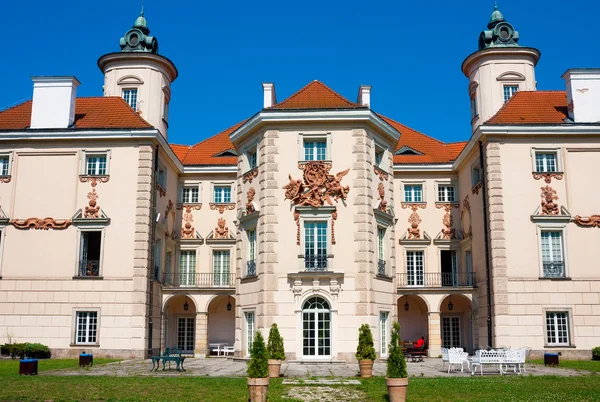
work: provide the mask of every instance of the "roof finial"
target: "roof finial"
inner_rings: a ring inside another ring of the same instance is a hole
[[[144,0],[142,0],[142,3],[141,16],[144,16]]]
[[[494,3],[494,10],[498,10],[497,1],[498,0],[495,0]]]

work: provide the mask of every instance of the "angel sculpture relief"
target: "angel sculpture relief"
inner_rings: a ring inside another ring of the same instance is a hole
[[[347,169],[334,175],[328,174],[331,168],[330,164],[320,161],[311,161],[300,167],[303,171],[303,180],[294,180],[291,175],[288,175],[290,182],[282,188],[286,190],[285,198],[290,200],[293,205],[317,207],[322,206],[326,201],[329,205],[333,205],[333,200],[337,201],[340,199],[345,200],[350,190],[350,186],[342,186],[341,181],[344,176],[348,174],[350,169]]]
[[[304,191],[303,187],[302,180],[294,180],[290,173],[288,175],[290,182],[282,188],[286,190],[285,195],[285,199],[290,199],[293,203],[297,203],[301,196]]]

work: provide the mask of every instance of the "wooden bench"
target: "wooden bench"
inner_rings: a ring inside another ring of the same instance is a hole
[[[176,371],[185,371],[183,364],[186,357],[181,355],[181,350],[177,348],[166,348],[163,354],[158,356],[151,356],[152,363],[152,367],[151,371],[157,371],[162,360],[163,372],[166,368],[166,363],[170,364],[169,365],[169,369],[171,369],[170,362],[176,362]]]

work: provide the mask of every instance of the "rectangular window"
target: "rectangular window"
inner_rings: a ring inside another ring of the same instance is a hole
[[[385,235],[386,229],[378,226],[377,231],[377,237],[378,259],[378,274],[383,275],[387,273],[385,268],[386,264],[385,255]]]
[[[230,286],[230,254],[229,250],[214,250],[213,253],[213,285],[216,287],[226,287]]]
[[[164,98],[163,113],[163,120],[168,121],[169,107],[169,102],[167,98]]]
[[[96,155],[90,154],[86,154],[86,175],[94,176],[105,175],[107,174],[107,155],[105,154]]]
[[[80,345],[91,344],[97,344],[97,334],[98,312],[83,312],[81,311],[76,313],[76,321],[77,325],[76,332],[76,344],[82,344]]]
[[[458,286],[458,253],[454,250],[441,250],[440,255],[442,286]],[[463,285],[462,283],[459,285]]]
[[[248,161],[249,169],[253,169],[257,167],[257,154],[256,150],[251,150],[253,151],[248,151],[247,155],[248,157]]]
[[[123,92],[123,99],[129,104],[132,109],[137,110],[137,98],[138,90],[136,89],[124,89]]]
[[[473,286],[474,284],[473,270],[472,263],[472,251],[468,249],[465,253],[466,266],[467,276],[467,285],[469,286]]]
[[[565,275],[563,252],[562,232],[558,231],[542,231],[541,234],[542,258],[543,272],[543,277],[564,277]]]
[[[245,312],[244,315],[245,315],[246,327],[246,355],[249,356],[252,345],[254,341],[255,328],[254,323],[254,312]]]
[[[407,282],[408,286],[424,286],[424,251],[410,251],[406,253],[407,259],[406,261],[407,265]]]
[[[450,185],[439,185],[438,188],[438,202],[454,202],[455,200],[455,187]]]
[[[388,320],[389,312],[380,312],[380,356],[387,356],[388,342],[387,338],[388,336]]]
[[[247,230],[248,247],[248,251],[247,272],[247,276],[256,276],[256,230]]]
[[[172,284],[171,278],[172,274],[172,263],[173,259],[172,254],[172,250],[167,250],[167,251],[165,255],[165,268],[164,273],[163,282],[167,284]]]
[[[158,185],[162,187],[162,189],[166,190],[167,174],[167,169],[161,166],[159,166],[157,181]]]
[[[214,188],[213,201],[215,203],[231,203],[231,187],[229,186],[215,186]]]
[[[199,203],[199,188],[197,187],[184,187],[182,190],[182,202],[185,203]]]
[[[159,280],[160,280],[162,271],[162,251],[163,243],[161,239],[160,239],[156,241],[155,249],[154,270],[154,279]]]
[[[9,156],[7,155],[5,156],[0,156],[0,176],[8,176],[9,174]]]
[[[193,250],[182,250],[180,253],[179,276],[179,282],[180,286],[194,286],[196,282],[196,252]]]
[[[418,184],[420,185],[405,185],[404,188],[404,202],[422,202],[422,185]]]
[[[476,118],[474,117],[478,116],[477,99],[475,95],[473,96],[472,96],[470,100],[471,112],[472,118]]]
[[[504,88],[504,102],[506,102],[517,92],[519,88],[518,85],[505,85]]]
[[[377,149],[375,152],[375,164],[377,167],[381,167],[382,159],[383,161],[384,151],[382,150]]]
[[[479,166],[473,166],[471,171],[472,175],[471,174],[472,182],[472,187],[474,187],[481,182],[482,178],[481,170]]]
[[[305,140],[304,143],[304,160],[309,161],[322,161],[326,160],[327,148],[327,144],[325,140],[313,140],[309,141]]]
[[[81,234],[80,256],[79,269],[79,276],[84,277],[98,277],[99,275],[102,235],[102,231],[83,231]]]
[[[317,222],[305,222],[304,225],[305,232],[304,243],[304,249],[305,269],[311,271],[321,271],[326,270],[327,266],[327,222],[323,221]]]
[[[549,152],[535,152],[535,160],[536,172],[557,172],[557,154]]]
[[[546,312],[546,322],[547,344],[551,346],[566,346],[570,345],[569,338],[569,331],[568,312]]]

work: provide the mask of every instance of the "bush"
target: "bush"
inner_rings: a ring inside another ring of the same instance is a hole
[[[364,323],[359,329],[359,343],[358,341],[357,351],[355,355],[358,360],[376,360],[376,352],[375,352],[373,339],[371,331],[369,324]]]
[[[264,343],[264,339],[261,333],[257,331],[255,335],[255,338],[251,346],[250,355],[251,353],[251,358],[248,363],[247,376],[250,378],[266,378],[269,376],[268,369],[268,357],[266,348]]]
[[[11,344],[5,344],[0,347],[0,352],[4,355],[9,355],[12,359],[29,357],[32,358],[51,358],[51,352],[47,346],[39,343],[13,343]]]
[[[592,356],[593,360],[600,360],[600,346],[592,349]]]
[[[387,378],[407,378],[408,374],[407,373],[405,357],[400,348],[400,326],[398,322],[394,322],[391,334],[391,341],[389,347],[389,353],[387,361]]]
[[[283,339],[279,333],[277,324],[273,323],[271,327],[269,334],[267,347],[268,355],[268,359],[279,360],[285,360],[285,353]]]

